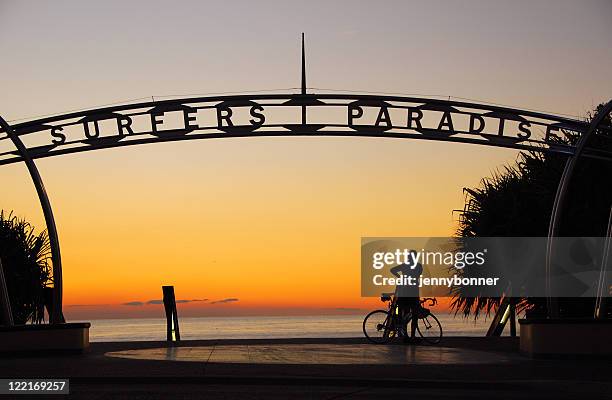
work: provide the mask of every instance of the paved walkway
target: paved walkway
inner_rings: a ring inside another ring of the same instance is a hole
[[[294,365],[307,364],[348,365],[401,365],[500,364],[525,361],[519,354],[487,352],[458,348],[423,346],[376,345],[368,344],[321,344],[261,344],[239,345],[216,345],[156,348],[114,351],[104,354],[109,357],[144,360],[172,361],[214,363],[265,364],[290,364]]]
[[[612,395],[612,363],[608,360],[569,359],[563,360],[533,360],[519,354],[517,338],[445,338],[440,346],[371,345],[360,339],[295,339],[261,340],[184,341],[171,348],[164,342],[93,343],[89,351],[83,354],[53,354],[3,355],[0,364],[0,378],[46,377],[69,378],[71,391],[76,398],[91,399],[122,398],[126,399],[205,398],[240,399],[260,398],[269,399],[367,398],[404,397],[408,393],[429,398],[516,399],[531,393],[538,398],[600,398]]]

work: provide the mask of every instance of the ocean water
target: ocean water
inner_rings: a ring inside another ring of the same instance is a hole
[[[289,316],[210,317],[191,317],[179,318],[181,338],[185,340],[206,339],[254,339],[277,338],[328,338],[363,337],[362,324],[365,315]],[[90,342],[118,341],[146,341],[166,339],[166,320],[161,318],[103,319],[91,321]],[[490,323],[490,319],[477,321],[455,317],[451,314],[435,313],[441,324],[445,336],[484,336]]]

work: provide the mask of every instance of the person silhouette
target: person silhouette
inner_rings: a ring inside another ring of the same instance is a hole
[[[416,252],[411,249],[408,263],[397,265],[389,270],[396,277],[405,276],[410,279],[411,285],[408,284],[408,280],[403,280],[404,285],[396,285],[396,292],[397,304],[402,318],[406,318],[409,312],[413,316],[411,323],[410,336],[404,336],[404,343],[416,343],[419,341],[415,336],[417,325],[418,315],[420,308],[420,301],[418,279],[423,271],[422,265],[418,262]]]

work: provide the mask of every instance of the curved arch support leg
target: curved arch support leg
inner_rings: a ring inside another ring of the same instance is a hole
[[[53,280],[54,284],[53,297],[53,305],[50,317],[50,323],[54,324],[64,322],[62,310],[62,270],[60,248],[57,230],[50,202],[39,172],[33,160],[28,153],[26,148],[20,138],[6,121],[0,116],[0,125],[14,144],[26,165],[38,195],[40,201],[44,216],[50,243],[53,268]]]
[[[596,131],[603,120],[612,110],[612,100],[607,103],[593,119],[586,133],[583,134],[578,141],[574,154],[567,160],[557,188],[550,219],[547,245],[545,272],[545,288],[547,296],[547,312],[549,318],[559,318],[559,309],[557,299],[553,296],[552,283],[552,255],[554,251],[554,239],[559,233],[561,217],[569,184],[572,178],[575,166],[581,155],[589,138]]]

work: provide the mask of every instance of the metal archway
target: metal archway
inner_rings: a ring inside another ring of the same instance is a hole
[[[300,94],[270,94],[200,97],[136,103],[75,112],[18,123],[10,127],[3,119],[1,125],[4,136],[0,136],[0,166],[25,161],[35,186],[43,209],[51,243],[55,292],[52,323],[61,322],[62,286],[61,259],[57,232],[49,200],[34,160],[73,153],[150,143],[219,138],[282,136],[335,136],[418,139],[465,143],[532,151],[557,153],[569,156],[568,163],[555,203],[555,210],[559,209],[576,159],[581,156],[612,160],[612,153],[586,147],[585,143],[595,128],[584,121],[539,112],[468,102],[413,97],[348,94],[306,94],[304,78]],[[577,135],[581,137],[576,146],[561,143],[558,138],[564,135]],[[558,225],[558,212],[554,212],[555,219],[551,221],[551,233]]]

